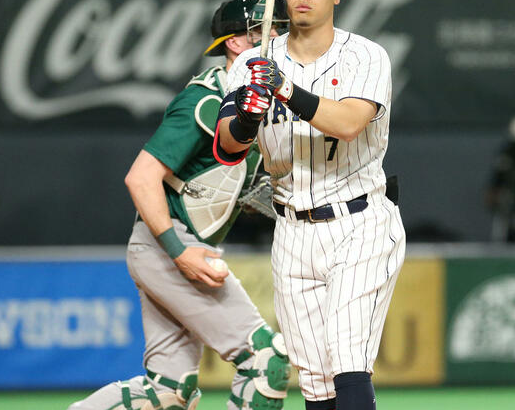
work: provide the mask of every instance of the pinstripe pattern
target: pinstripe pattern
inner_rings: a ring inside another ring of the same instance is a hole
[[[259,134],[259,144],[264,156],[265,169],[271,174],[276,189],[274,199],[279,202],[292,205],[296,210],[304,210],[330,203],[344,202],[371,191],[385,183],[382,161],[387,147],[391,89],[390,64],[387,54],[382,47],[358,35],[335,29],[335,38],[330,50],[314,62],[304,67],[290,59],[287,53],[287,34],[273,40],[270,45],[269,58],[273,56],[287,77],[292,78],[296,84],[316,94],[337,100],[351,97],[367,99],[379,103],[381,107],[375,120],[370,123],[358,138],[349,143],[339,140],[333,160],[328,160],[329,142],[325,141],[323,134],[303,121],[294,121],[291,111],[286,110],[289,121],[282,120],[272,125],[274,110],[269,111],[266,123]],[[231,91],[243,83],[250,83],[250,72],[244,62],[260,53],[258,48],[243,52],[235,61],[228,75],[228,84]],[[337,85],[332,84],[333,79],[339,80]]]
[[[271,174],[275,201],[286,204],[286,218],[278,217],[272,249],[272,261],[275,291],[275,309],[291,360],[299,371],[301,389],[306,399],[318,401],[335,397],[333,377],[339,373],[353,371],[372,371],[377,354],[382,330],[396,280],[404,258],[405,236],[398,208],[385,197],[385,178],[382,165],[388,142],[391,91],[390,64],[387,54],[380,46],[358,35],[335,29],[333,44],[327,52],[312,63],[303,66],[289,58],[287,47],[287,34],[271,41],[268,55],[276,61],[283,72],[299,86],[315,94],[335,100],[350,98],[368,99],[380,105],[377,115],[356,139],[350,142],[328,138],[308,123],[295,118],[289,109],[273,104],[258,134],[258,143],[263,154],[265,168]],[[343,216],[329,222],[311,223],[291,219],[292,212],[329,204]],[[243,53],[236,59],[228,75],[229,91],[250,82],[250,72],[244,63],[260,53],[258,48]],[[348,215],[345,202],[367,193],[369,205],[363,212]]]
[[[403,261],[405,248],[404,233],[398,209],[378,191],[375,195],[376,205],[371,204],[365,211],[324,223],[291,222],[284,218],[278,218],[272,250],[272,261],[275,289],[275,305],[277,316],[292,362],[299,370],[301,389],[307,400],[324,400],[335,396],[332,378],[339,373],[353,371],[373,371],[373,364],[377,355],[381,333],[396,280]]]

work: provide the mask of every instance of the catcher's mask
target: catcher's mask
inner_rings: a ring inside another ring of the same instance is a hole
[[[260,38],[260,34],[266,0],[232,0],[223,3],[216,11],[212,19],[211,30],[214,40],[212,44],[205,50],[204,55],[213,56],[225,55],[224,41],[240,33],[247,33],[248,38],[255,46],[259,43],[253,41],[254,36]],[[287,31],[288,24],[289,20],[286,11],[285,0],[276,0],[274,8],[273,25],[279,33],[283,33]]]

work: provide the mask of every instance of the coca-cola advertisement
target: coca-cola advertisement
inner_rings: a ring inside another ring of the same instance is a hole
[[[211,18],[219,2],[202,0],[0,0],[0,123],[5,124],[22,124],[53,121],[65,118],[73,123],[94,122],[128,125],[136,123],[154,124],[167,104],[182,88],[191,76],[221,60],[201,56],[211,40],[210,29]],[[487,8],[481,0],[469,0],[465,11],[462,1],[436,0],[348,0],[337,6],[335,25],[373,39],[385,47],[390,55],[394,88],[392,124],[409,124],[506,123],[515,111],[515,103],[510,94],[515,85],[515,3],[502,0],[490,0]]]
[[[12,123],[54,120],[71,115],[75,121],[127,122],[148,120],[151,115],[161,113],[166,105],[195,73],[215,61],[204,61],[201,57],[211,38],[208,27],[217,2],[198,0],[178,1],[132,0],[128,1],[118,0],[83,1],[65,0],[39,0],[15,1],[3,0],[1,15],[0,118],[2,123]]]

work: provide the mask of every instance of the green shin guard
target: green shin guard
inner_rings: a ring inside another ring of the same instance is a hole
[[[249,337],[249,343],[252,349],[251,355],[244,351],[235,361],[238,366],[245,360],[253,356],[253,364],[251,369],[239,369],[238,374],[246,378],[238,394],[231,394],[230,400],[240,409],[271,410],[281,410],[283,406],[283,400],[287,394],[287,387],[291,369],[281,333],[274,333],[268,325],[264,325],[253,331]]]
[[[153,372],[147,371],[147,378],[172,390],[158,394],[146,378],[143,382],[143,387],[145,391],[145,396],[135,396],[131,397],[129,381],[122,382],[122,402],[107,410],[195,410],[201,397],[200,389],[198,389],[198,376],[197,372],[185,373],[178,382],[174,380],[166,378]]]

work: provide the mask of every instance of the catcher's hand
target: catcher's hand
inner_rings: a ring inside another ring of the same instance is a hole
[[[202,282],[211,287],[222,287],[224,283],[225,278],[229,275],[229,271],[219,271],[213,268],[205,258],[218,258],[221,256],[217,253],[200,247],[187,247],[185,251],[174,260],[174,262],[186,278],[190,280]]]
[[[271,59],[260,57],[256,57],[248,60],[246,63],[249,68],[252,72],[251,77],[251,84],[258,85],[267,89],[278,99],[283,102],[287,102],[290,98],[293,91],[293,84],[291,80],[287,79],[280,69],[275,61]]]
[[[270,177],[267,175],[262,177],[253,185],[238,199],[238,203],[246,213],[260,213],[274,220],[276,219],[276,214],[273,208],[272,203],[273,189],[270,182]]]

